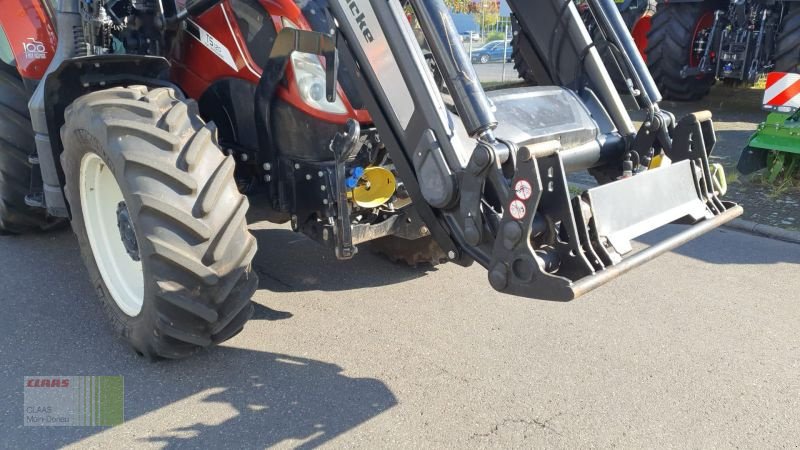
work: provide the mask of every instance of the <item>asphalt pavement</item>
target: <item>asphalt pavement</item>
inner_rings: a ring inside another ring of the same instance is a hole
[[[512,62],[504,63],[474,64],[474,67],[478,76],[483,83],[513,82],[519,80],[518,74],[514,68],[514,63]]]
[[[511,297],[492,291],[482,268],[444,265],[436,269],[409,269],[364,252],[349,262],[339,262],[310,240],[279,227],[256,226],[260,250],[254,265],[261,279],[255,316],[242,333],[222,346],[183,361],[147,362],[113,337],[82,267],[75,239],[68,230],[26,237],[0,237],[0,334],[0,447],[15,449],[64,446],[80,448],[254,448],[270,447],[396,448],[681,447],[795,447],[800,444],[800,247],[720,228],[571,303],[556,303]],[[125,379],[125,424],[112,428],[35,428],[23,426],[23,377],[27,375],[123,375]],[[642,239],[651,244],[663,234]]]

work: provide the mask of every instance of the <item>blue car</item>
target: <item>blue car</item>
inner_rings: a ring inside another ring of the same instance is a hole
[[[492,41],[481,47],[472,51],[472,62],[484,64],[491,62],[502,62],[505,57],[505,61],[511,61],[512,55],[512,47],[510,42],[506,43],[502,41]],[[504,47],[506,48],[504,56]]]

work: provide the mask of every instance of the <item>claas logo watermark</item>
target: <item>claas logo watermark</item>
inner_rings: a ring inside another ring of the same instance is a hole
[[[124,421],[124,381],[122,376],[30,376],[24,378],[24,391],[23,422],[25,426],[112,426],[120,424]]]

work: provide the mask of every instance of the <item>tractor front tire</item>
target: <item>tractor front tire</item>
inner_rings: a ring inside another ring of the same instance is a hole
[[[140,354],[152,359],[188,357],[203,348],[223,342],[238,333],[254,312],[250,298],[259,284],[250,264],[256,252],[256,239],[249,233],[245,217],[249,201],[238,190],[233,177],[234,160],[219,150],[213,125],[201,121],[195,101],[186,100],[172,89],[135,86],[94,92],[80,97],[65,111],[66,122],[61,131],[64,148],[62,163],[66,179],[65,191],[72,213],[72,226],[92,283],[116,332]]]
[[[697,27],[701,19],[710,11],[708,6],[703,3],[665,3],[659,5],[657,12],[652,16],[651,29],[647,36],[647,65],[663,96],[666,100],[687,101],[699,100],[707,95],[716,78],[712,74],[683,78],[681,72],[685,66],[689,65]]]
[[[25,202],[25,196],[29,193],[32,166],[28,159],[29,154],[35,153],[34,135],[28,110],[28,96],[20,79],[10,74],[10,69],[0,68],[0,234],[17,234],[46,229],[54,222],[48,219],[44,209],[28,207]]]
[[[782,72],[800,73],[800,5],[795,5],[790,3],[790,9],[783,21],[783,25],[776,42],[775,59],[775,71]]]

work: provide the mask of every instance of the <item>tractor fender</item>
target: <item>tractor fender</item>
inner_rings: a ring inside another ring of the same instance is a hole
[[[94,91],[120,86],[143,85],[150,87],[172,87],[180,90],[167,80],[170,66],[169,62],[162,57],[135,55],[100,55],[77,57],[63,60],[60,65],[46,75],[43,85],[35,93],[29,104],[35,132],[35,137],[44,186],[45,200],[49,214],[59,217],[69,217],[69,209],[63,193],[65,180],[60,160],[63,149],[60,133],[60,129],[65,122],[64,111],[77,98]]]

